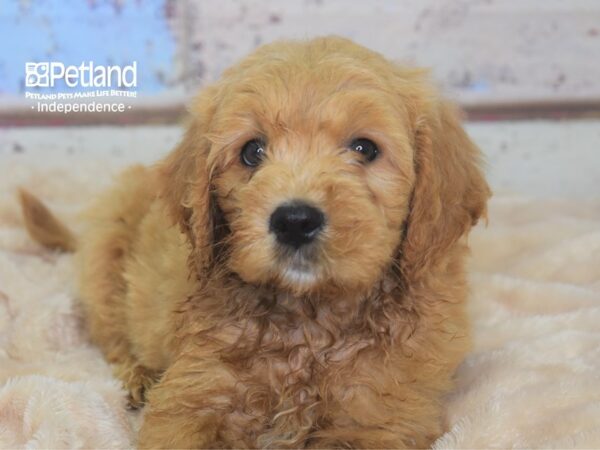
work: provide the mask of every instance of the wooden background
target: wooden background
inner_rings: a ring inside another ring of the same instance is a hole
[[[473,119],[597,116],[600,110],[600,0],[304,0],[292,1],[270,0],[70,0],[20,1],[0,0],[0,125],[173,122],[179,119],[191,94],[203,85],[217,78],[222,70],[259,45],[279,38],[302,38],[331,34],[346,36],[380,52],[392,59],[431,68],[435,79],[447,95],[460,102]],[[124,64],[136,59],[139,67],[138,99],[128,114],[71,114],[67,117],[45,113],[33,113],[23,97],[24,61],[46,60]]]

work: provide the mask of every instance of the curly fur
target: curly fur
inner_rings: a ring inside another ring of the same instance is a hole
[[[463,237],[484,213],[490,192],[480,170],[480,154],[461,128],[456,111],[436,95],[423,71],[398,67],[377,54],[344,39],[324,38],[305,42],[281,42],[265,46],[225,73],[219,82],[204,89],[193,104],[190,122],[181,145],[155,167],[135,167],[123,174],[112,190],[96,201],[87,214],[88,228],[76,243],[81,265],[81,294],[91,334],[130,391],[132,404],[148,403],[138,443],[143,448],[256,447],[364,447],[379,448],[426,447],[442,432],[442,398],[452,387],[452,374],[470,346],[464,304],[468,293],[463,266],[467,250]],[[327,226],[311,258],[315,261],[308,275],[298,276],[289,256],[281,253],[267,227],[269,215],[282,201],[305,198],[327,213]],[[242,166],[238,151],[247,140],[258,137],[267,140],[266,160],[256,170]],[[345,146],[355,137],[368,137],[379,144],[382,156],[367,165]]]

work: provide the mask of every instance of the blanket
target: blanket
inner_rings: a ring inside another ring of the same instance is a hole
[[[600,201],[538,199],[497,193],[490,203],[488,226],[478,226],[469,237],[472,254],[469,264],[471,285],[470,312],[472,318],[474,349],[457,371],[455,392],[447,398],[447,432],[434,443],[434,449],[525,447],[566,448],[600,448]],[[17,187],[22,185],[46,201],[57,214],[76,227],[76,216],[88,199],[107,184],[118,165],[104,159],[77,164],[68,161],[36,164],[18,156],[0,158],[0,448],[129,448],[135,445],[135,434],[141,420],[140,413],[126,410],[126,395],[98,350],[90,344],[75,301],[73,256],[44,250],[25,234],[15,194]]]

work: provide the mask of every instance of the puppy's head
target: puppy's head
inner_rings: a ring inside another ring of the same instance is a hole
[[[405,276],[416,277],[437,261],[483,214],[489,191],[478,167],[479,153],[462,130],[453,111],[435,96],[421,71],[397,68],[379,55],[341,38],[324,38],[305,43],[285,42],[265,46],[224,74],[220,82],[204,90],[192,106],[192,122],[181,145],[162,163],[163,194],[172,215],[193,242],[196,268],[200,271],[219,267],[254,285],[270,285],[297,293],[317,292],[324,287],[358,291],[370,288],[389,267],[399,268]]]

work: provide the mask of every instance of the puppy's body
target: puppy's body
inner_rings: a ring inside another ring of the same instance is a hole
[[[190,277],[187,267],[191,248],[183,234],[169,223],[161,202],[152,191],[152,170],[135,167],[122,176],[117,186],[90,210],[91,226],[81,240],[83,276],[81,293],[87,309],[92,338],[102,346],[110,361],[120,365],[124,381],[139,402],[142,383],[150,388],[151,377],[169,369],[161,383],[150,392],[150,402],[155,401],[157,412],[150,410],[144,421],[141,445],[184,448],[202,446],[254,447],[259,446],[311,446],[319,448],[338,446],[391,448],[426,446],[441,430],[441,395],[450,388],[452,373],[468,348],[468,332],[463,303],[467,291],[460,262],[465,248],[457,245],[439,273],[431,273],[419,288],[402,291],[389,279],[373,287],[370,305],[350,293],[312,300],[245,287],[243,282],[215,280],[199,289],[198,282]]]
[[[398,69],[377,55],[342,39],[325,39],[302,43],[283,43],[265,47],[225,74],[223,81],[205,90],[196,103],[192,124],[179,147],[155,168],[132,167],[89,211],[87,230],[77,244],[82,270],[81,291],[91,334],[130,390],[133,402],[149,401],[138,443],[143,447],[186,448],[207,447],[425,447],[442,431],[442,397],[451,387],[452,374],[470,346],[464,308],[467,291],[463,266],[466,249],[462,237],[484,212],[489,191],[478,168],[478,152],[465,135],[451,109],[434,97],[418,72]],[[321,209],[325,218],[316,240],[298,250],[283,245],[268,224],[274,208],[300,198]],[[269,144],[258,168],[241,165],[238,150],[257,135]],[[353,139],[365,136],[377,141],[381,154],[371,162],[345,148]]]
[[[171,224],[160,205],[155,177],[151,169],[138,166],[124,172],[113,188],[98,199],[84,215],[88,226],[78,244],[78,263],[81,268],[80,291],[92,338],[101,345],[109,361],[119,364],[124,376],[131,376],[130,382],[134,403],[143,401],[138,382],[143,381],[140,376],[158,374],[167,367],[173,354],[174,324],[172,315],[177,300],[186,299],[194,288],[188,269],[189,245],[179,230]]]
[[[157,375],[169,369],[160,384],[151,391],[150,398],[159,409],[179,411],[173,415],[150,411],[144,422],[141,445],[173,447],[222,446],[234,447],[289,446],[415,447],[425,447],[441,430],[440,396],[451,387],[450,377],[469,346],[463,305],[466,289],[461,263],[464,247],[456,246],[440,273],[433,273],[416,289],[400,290],[388,279],[373,288],[371,305],[349,293],[321,299],[308,299],[247,287],[239,280],[212,282],[198,291],[198,281],[191,279],[187,268],[191,247],[179,230],[169,224],[160,200],[152,192],[152,170],[136,168],[124,173],[117,187],[91,209],[91,226],[81,242],[83,276],[81,294],[85,303],[93,339],[101,345],[112,362],[120,364],[125,382],[139,401],[139,389],[149,371]]]

